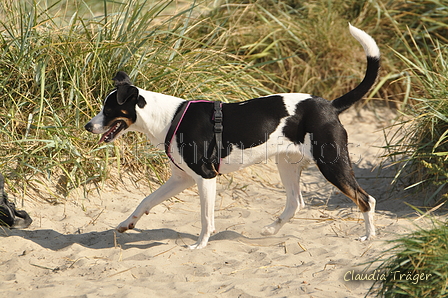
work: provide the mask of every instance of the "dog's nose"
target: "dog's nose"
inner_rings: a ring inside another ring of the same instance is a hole
[[[90,122],[89,122],[85,125],[85,129],[90,132],[92,132],[93,128],[93,124]]]

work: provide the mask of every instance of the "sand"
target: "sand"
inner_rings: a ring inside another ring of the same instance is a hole
[[[311,165],[302,175],[302,189],[306,207],[297,213],[293,221],[287,224],[273,237],[260,236],[260,229],[274,220],[284,209],[285,196],[274,162],[256,165],[233,174],[220,177],[216,207],[216,233],[211,238],[207,247],[201,250],[189,250],[186,245],[195,243],[200,229],[199,201],[196,188],[192,188],[156,207],[139,221],[135,230],[122,234],[115,233],[114,228],[130,214],[144,197],[151,192],[151,187],[142,183],[118,182],[87,194],[74,191],[64,204],[50,205],[25,197],[25,207],[35,222],[26,230],[0,230],[0,292],[2,297],[253,297],[363,297],[373,282],[348,281],[352,271],[358,272],[366,267],[365,263],[373,260],[389,246],[384,242],[412,229],[411,217],[416,215],[404,202],[420,204],[417,198],[403,191],[404,185],[390,186],[395,169],[381,166],[380,147],[384,144],[383,129],[395,115],[386,108],[373,111],[352,109],[340,117],[349,134],[351,156],[359,183],[377,199],[376,225],[378,234],[375,240],[364,242],[355,241],[365,231],[361,214],[355,205],[326,181],[315,166]]]

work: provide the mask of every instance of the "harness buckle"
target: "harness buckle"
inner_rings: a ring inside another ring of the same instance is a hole
[[[221,102],[217,101],[215,101],[214,104],[214,115],[213,119],[215,123],[221,123],[223,119],[223,116]]]
[[[218,101],[214,101],[214,114],[213,118],[214,124],[214,129],[216,144],[218,151],[223,149],[222,138],[223,127],[222,122],[223,118],[222,107],[222,103]],[[218,153],[219,158],[220,157],[220,153]]]
[[[214,127],[214,132],[217,133],[222,133],[223,131],[223,127],[222,123],[218,122],[215,122]]]

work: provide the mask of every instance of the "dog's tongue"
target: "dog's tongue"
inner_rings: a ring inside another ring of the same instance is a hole
[[[105,141],[105,140],[108,136],[107,133],[104,133],[101,138],[98,142],[98,144],[100,144]]]
[[[98,143],[99,144],[103,142],[105,142],[107,143],[111,141],[115,138],[114,134],[119,128],[121,124],[121,122],[117,122],[105,133],[102,136]]]
[[[107,137],[107,133],[103,134],[101,138],[98,142],[98,144],[100,144],[105,141],[106,137]]]

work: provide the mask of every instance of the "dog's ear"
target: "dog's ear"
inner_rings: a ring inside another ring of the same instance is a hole
[[[134,86],[133,86],[131,81],[128,75],[124,72],[123,71],[119,71],[115,76],[113,79],[116,87],[117,87],[117,101],[119,105],[123,105],[130,97],[134,96],[138,96],[138,89]]]
[[[132,83],[128,75],[123,71],[119,71],[112,80],[115,82],[115,86],[118,87],[124,85],[132,85]]]

